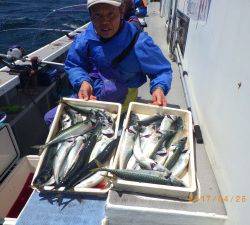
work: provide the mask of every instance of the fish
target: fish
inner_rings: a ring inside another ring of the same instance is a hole
[[[114,125],[115,127],[114,119],[111,113],[108,112],[103,109],[86,107],[84,106],[80,106],[71,102],[64,102],[64,104],[65,104],[81,114],[87,116],[87,118],[91,120],[93,123],[97,123],[97,120],[102,121],[103,127],[103,134],[112,136],[113,134],[114,136]]]
[[[87,117],[92,116],[94,115],[96,110],[103,110],[101,109],[93,108],[91,107],[81,106],[76,103],[70,102],[61,101],[61,103],[62,103],[76,111],[81,114],[87,116]]]
[[[96,132],[96,133],[89,134],[89,137],[86,142],[82,149],[80,151],[77,158],[71,168],[65,176],[58,185],[61,186],[62,183],[69,182],[70,180],[78,175],[78,171],[85,166],[88,162],[92,151],[96,143],[99,133]]]
[[[147,183],[159,184],[166,185],[182,187],[184,187],[184,183],[180,180],[173,177],[170,177],[168,173],[156,171],[142,170],[131,170],[117,169],[99,168],[94,170],[95,172],[98,171],[104,171],[108,172],[121,179],[132,181]]]
[[[169,158],[170,158],[173,153],[173,152],[176,147],[176,145],[172,145],[168,148],[167,149],[164,145],[163,150],[164,151],[165,149],[166,153],[166,155],[165,153],[162,157],[158,157],[158,159],[156,160],[159,164],[164,165]]]
[[[71,125],[72,127],[72,121],[68,114],[64,114],[62,115],[61,124],[61,130],[63,130],[69,128]]]
[[[163,165],[161,162],[161,160],[165,157],[167,158],[169,154],[168,148],[167,150],[163,145],[156,153],[154,157],[155,158],[151,158],[154,160],[159,164]]]
[[[83,147],[84,146],[84,142],[86,138],[85,136],[78,136],[80,137],[76,137],[71,149],[67,156],[67,157],[64,164],[61,168],[59,176],[60,176],[60,179],[63,179],[72,167],[77,159],[79,155],[79,153]]]
[[[169,158],[164,165],[167,169],[171,170],[178,160],[181,154],[182,154],[186,144],[187,138],[188,137],[185,137],[183,138],[178,142],[176,147],[173,152],[173,154]]]
[[[129,169],[127,170],[131,169],[135,169],[137,165],[137,161],[134,155],[132,155],[128,161],[127,166],[126,164],[126,169]]]
[[[150,158],[150,156],[154,150],[157,145],[159,141],[160,133],[157,132],[157,128],[159,128],[154,124],[152,124],[147,127],[146,128],[143,132],[142,131],[140,135],[141,141],[141,148],[145,157]]]
[[[176,177],[180,177],[183,173],[189,162],[190,154],[190,152],[185,152],[187,153],[182,153],[179,158],[178,160],[174,166],[171,170],[173,176]]]
[[[135,144],[133,150],[134,155],[141,168],[151,170],[155,170],[164,172],[168,172],[170,175],[170,171],[166,168],[163,166],[159,164],[155,161],[154,160],[147,157],[143,154],[140,143],[140,136],[138,135],[136,139]]]
[[[135,141],[136,135],[137,134],[133,132],[129,129],[126,129],[124,135],[121,146],[119,158],[119,168],[123,169],[126,168],[127,165],[129,160],[133,154],[133,149]]]
[[[171,125],[170,129],[175,131],[179,131],[183,130],[184,126],[183,119],[181,117],[177,117],[173,122]]]
[[[64,108],[66,114],[69,116],[72,122],[72,125],[83,121],[83,117],[76,111],[67,106]]]
[[[107,176],[107,172],[105,171],[97,171],[99,172],[95,172],[94,174],[89,177],[85,179],[81,182],[74,187],[76,188],[90,188],[94,187],[103,181],[105,176]],[[108,162],[103,165],[104,166],[108,166]]]
[[[97,155],[101,153],[105,148],[112,140],[112,138],[110,138],[105,135],[101,134],[99,138],[98,138],[99,140],[95,145],[89,158],[89,161],[92,161],[95,157],[96,159]]]
[[[104,165],[109,158],[110,158],[114,151],[117,147],[120,137],[116,137],[118,138],[113,139],[99,155],[93,160],[88,163],[77,171],[76,175],[74,176],[68,177],[71,178],[61,184],[65,187],[65,190],[68,190],[72,188],[85,179],[89,177],[95,173],[96,172],[92,172],[93,169],[100,167],[100,165]]]
[[[127,125],[126,129],[127,129],[131,130],[129,131],[135,133],[140,129],[140,126],[138,124],[139,119],[138,115],[137,115],[133,112],[131,112],[130,115],[129,119],[129,123]]]
[[[139,121],[138,120],[138,125],[143,126],[147,126],[154,122],[156,122],[162,120],[164,117],[164,115],[159,114],[155,114],[157,115],[146,117],[146,118]]]
[[[166,142],[165,146],[171,145],[170,144],[174,138],[177,132],[175,131],[165,131],[165,133],[163,133],[160,139],[155,147],[150,153],[149,157],[153,159],[154,159],[159,149],[162,149],[162,147],[165,141],[165,144]]]
[[[165,116],[164,117],[161,123],[159,130],[159,132],[163,133],[161,134],[168,132],[166,131],[170,130],[171,125],[175,119],[175,116],[167,115]]]
[[[82,135],[92,130],[97,126],[95,125],[88,121],[82,121],[84,122],[77,123],[70,127],[60,132],[50,141],[43,145],[35,146],[32,147],[37,148],[45,148],[53,144],[56,144],[64,141],[68,139]]]
[[[74,187],[76,188],[90,188],[94,187],[103,181],[105,176],[107,176],[107,172],[105,171],[100,171],[95,173],[89,177],[85,179],[81,182]]]
[[[95,114],[95,118],[99,118],[97,119],[100,120],[103,126],[102,127],[102,133],[106,135],[113,136],[114,134],[115,122],[112,116],[109,112],[100,110],[96,110]]]
[[[53,170],[54,178],[56,183],[59,183],[60,172],[62,171],[62,168],[68,154],[71,148],[74,143],[74,140],[69,140],[58,144],[60,145],[60,146],[54,158],[53,166]]]
[[[34,186],[38,187],[42,186],[47,182],[49,181],[53,173],[53,160],[57,152],[58,148],[56,144],[52,144],[54,145],[49,146],[46,150],[43,160],[38,173],[36,177],[33,182]]]
[[[140,135],[141,141],[140,139],[141,147],[140,146],[142,153],[146,159],[147,158],[148,158],[150,154],[150,152],[149,150],[153,149],[157,144],[158,142],[159,134],[156,133],[157,125],[153,123],[145,127],[143,126],[139,128],[141,129],[136,129],[137,134],[135,138],[137,138],[139,134],[139,132],[141,132]],[[126,168],[127,169],[136,169],[136,165],[137,167],[139,166],[135,164],[137,163],[137,161],[135,155],[132,155],[128,161]]]

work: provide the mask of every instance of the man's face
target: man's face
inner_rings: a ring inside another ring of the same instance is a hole
[[[119,29],[120,23],[122,16],[122,9],[118,7],[112,5],[101,3],[99,4],[94,5],[90,8],[90,12],[91,20],[93,23],[97,34],[104,38],[110,38],[114,36],[117,32]]]

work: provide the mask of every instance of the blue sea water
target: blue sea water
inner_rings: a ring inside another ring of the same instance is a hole
[[[25,50],[25,55],[64,35],[65,33],[57,31],[52,31],[48,29],[74,30],[88,21],[88,13],[86,7],[86,0],[0,0],[0,53],[5,54],[9,47],[16,44],[22,46]]]

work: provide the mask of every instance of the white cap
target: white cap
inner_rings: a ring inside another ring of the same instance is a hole
[[[96,4],[103,3],[108,4],[119,7],[121,5],[122,1],[123,0],[87,0],[87,8],[89,8],[94,5]]]

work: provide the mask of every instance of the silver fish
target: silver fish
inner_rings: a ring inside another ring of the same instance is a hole
[[[159,129],[160,132],[163,133],[168,132],[166,131],[170,130],[171,125],[175,119],[175,118],[174,116],[166,115],[162,121]]]
[[[73,140],[69,140],[59,144],[60,146],[54,159],[53,168],[54,176],[56,184],[57,183],[59,183],[60,179],[60,173],[63,165],[69,152],[71,148],[74,143],[74,141]]]
[[[150,125],[150,124],[155,122],[160,121],[164,118],[164,116],[160,114],[156,114],[156,115],[146,117],[146,118],[139,121],[138,122],[139,125],[142,126],[146,126]]]
[[[92,123],[88,121],[83,121],[85,122],[78,123],[60,132],[50,141],[44,145],[38,146],[34,146],[34,148],[44,148],[53,144],[56,144],[64,141],[68,139],[73,138],[78,136],[83,135],[88,132],[94,129],[95,127],[95,125],[92,125]]]
[[[141,182],[157,184],[168,185],[175,186],[184,187],[184,183],[182,181],[172,177],[171,176],[170,178],[168,173],[161,173],[157,171],[137,170],[127,170],[115,169],[100,168],[95,170],[96,171],[106,171],[111,173],[116,177],[126,180]]]
[[[75,188],[90,188],[94,187],[104,180],[104,178],[107,174],[107,172],[105,171],[99,171],[95,173],[75,186]],[[108,163],[107,163],[102,166],[108,166]]]
[[[76,137],[76,138],[68,155],[63,166],[62,167],[60,173],[60,179],[64,178],[71,168],[77,159],[80,151],[83,147],[84,143],[83,143],[85,139],[83,136],[78,136],[80,137]]]
[[[68,114],[64,114],[62,115],[61,126],[61,130],[67,129],[68,128],[72,125],[72,121]]]
[[[89,162],[96,158],[98,154],[100,154],[105,148],[113,139],[108,137],[105,135],[101,134],[99,138],[98,136],[99,141],[97,141],[97,143],[95,145],[89,158]]]
[[[125,132],[122,142],[122,143],[120,151],[119,164],[119,168],[122,169],[126,168],[127,164],[133,153],[133,149],[135,141],[136,135],[133,131],[132,133],[129,129],[126,129]]]
[[[175,149],[174,150],[173,154],[167,161],[164,165],[167,169],[171,170],[175,164],[178,160],[181,154],[182,154],[186,144],[187,138],[187,137],[183,138],[178,142],[178,143]]]
[[[140,137],[138,134],[138,137],[136,139],[133,151],[135,157],[141,168],[145,169],[161,171],[162,172],[166,172],[170,173],[170,171],[163,166],[154,161],[154,160],[147,157],[143,154],[140,144]]]
[[[160,133],[157,133],[156,130],[158,128],[153,125],[150,126],[148,126],[142,134],[141,132],[141,148],[145,157],[149,159],[152,154],[152,153],[157,145],[159,141]]]
[[[81,115],[76,111],[67,106],[66,105],[65,110],[66,114],[69,116],[72,122],[72,124],[75,124],[83,121],[83,119]]]
[[[168,162],[166,161],[169,160],[169,159],[172,155],[174,150],[176,147],[176,145],[172,145],[168,148],[167,149],[164,145],[163,149],[166,150],[167,153],[161,157],[160,156],[157,162],[162,165],[163,165]]]
[[[180,177],[183,173],[188,164],[190,156],[190,152],[186,152],[186,153],[181,154],[178,160],[174,166],[171,170],[173,176],[176,177]]]

